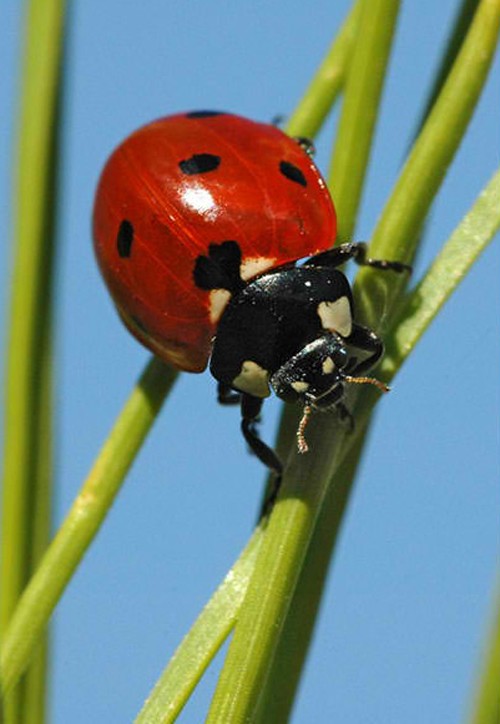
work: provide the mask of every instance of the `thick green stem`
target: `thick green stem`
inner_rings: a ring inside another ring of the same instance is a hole
[[[349,453],[336,475],[336,485],[331,486],[317,522],[284,626],[265,689],[261,698],[260,707],[257,719],[261,724],[268,722],[288,722],[316,621],[322,595],[330,567],[332,550],[339,535],[352,492],[357,468],[366,436],[361,436]]]
[[[260,705],[259,696],[265,689],[281,632],[315,524],[315,520],[334,473],[364,430],[374,404],[374,397],[364,395],[356,409],[357,431],[347,439],[337,433],[334,439],[330,436],[332,424],[322,416],[320,423],[313,417],[308,435],[312,448],[321,452],[312,457],[294,455],[284,480],[282,495],[272,514],[266,536],[261,548],[243,607],[209,716],[208,722],[245,721],[256,717]],[[462,270],[466,270],[491,240],[500,223],[500,209],[498,205],[498,188],[499,178],[497,174],[445,248],[442,254],[422,283],[427,289],[439,277],[442,289],[439,295],[434,295],[423,313],[414,315],[413,322],[418,331],[412,333],[407,326],[404,337],[411,337],[414,345],[462,277]],[[409,344],[397,344],[398,360],[392,371],[392,375],[406,358],[412,348]],[[463,254],[456,260],[455,250],[458,238],[465,233],[469,243],[461,242]],[[485,210],[491,221],[485,225]]]

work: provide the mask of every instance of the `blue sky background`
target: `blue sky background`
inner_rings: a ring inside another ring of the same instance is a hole
[[[293,722],[444,724],[462,720],[469,706],[492,605],[499,538],[498,437],[499,366],[499,243],[487,250],[395,381],[392,394],[382,401],[343,533],[294,714]],[[149,355],[121,327],[97,271],[91,246],[90,217],[96,180],[107,155],[134,128],[156,117],[187,109],[220,108],[263,120],[291,112],[349,7],[348,1],[303,3],[225,1],[73,2],[70,22],[62,184],[57,323],[58,480],[56,514],[61,521]],[[158,420],[104,526],[67,591],[54,617],[54,657],[51,723],[130,722],[185,632],[239,553],[251,531],[261,493],[262,467],[246,453],[238,428],[238,411],[217,407],[209,373],[182,377]],[[367,240],[395,180],[454,13],[455,0],[405,2],[402,10],[356,236]],[[437,200],[414,278],[420,275],[490,177],[499,161],[498,58],[470,130]],[[18,84],[20,13],[18,0],[4,0],[1,11],[0,217],[2,309],[7,303],[9,215],[13,120]],[[202,721],[222,662],[219,657],[179,719],[189,724]],[[272,440],[279,410],[275,401],[266,405],[263,437]],[[318,165],[326,171],[333,117],[319,142]]]

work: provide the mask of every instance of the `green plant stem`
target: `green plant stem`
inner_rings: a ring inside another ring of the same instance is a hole
[[[2,685],[5,692],[11,690],[25,669],[54,608],[83,555],[95,536],[121,486],[122,482],[176,377],[176,372],[154,357],[149,363],[127,402],[71,509],[23,594],[12,618],[4,638],[0,660]]]
[[[497,45],[500,20],[500,0],[481,0],[462,47],[439,96],[415,144],[378,222],[371,243],[370,252],[373,257],[412,261],[420,231],[435,196],[466,130],[487,77]],[[355,289],[357,293],[357,307],[368,326],[376,326],[378,320],[386,318],[405,281],[392,275],[374,274],[372,269],[364,268],[359,272]]]
[[[245,594],[263,536],[263,530],[258,527],[240,556],[222,583],[213,595],[180,645],[162,674],[135,721],[138,724],[168,724],[176,719],[202,675],[233,628],[237,614]]]
[[[361,4],[357,41],[354,46],[349,67],[337,137],[331,164],[329,185],[332,190],[338,217],[338,235],[341,241],[353,239],[356,218],[369,159],[376,122],[379,111],[380,100],[400,4],[399,0],[365,0]]]
[[[14,201],[14,232],[15,238],[9,342],[6,371],[4,475],[2,517],[0,631],[3,636],[23,588],[37,564],[48,542],[51,516],[52,460],[52,370],[51,358],[52,295],[55,242],[55,196],[61,79],[62,43],[65,5],[62,0],[32,0],[27,6],[21,105]],[[45,645],[42,645],[36,666],[23,684],[7,701],[6,713],[10,721],[35,723],[44,721],[44,705],[46,686]]]
[[[311,447],[318,451],[312,459],[294,453],[284,479],[282,494],[272,514],[266,536],[258,555],[257,561],[226,661],[207,721],[216,722],[252,720],[258,713],[260,694],[266,685],[282,628],[314,527],[315,520],[333,474],[364,430],[375,401],[375,397],[364,395],[356,409],[357,431],[347,439],[340,434],[319,449],[320,439],[331,430],[331,423],[322,416],[321,423],[317,423],[317,416],[311,420]],[[418,327],[418,333],[413,333],[414,344],[461,279],[461,269],[468,268],[491,239],[500,222],[500,209],[498,203],[498,173],[447,245],[429,273],[431,281],[425,278],[422,285],[432,284],[432,278],[441,280],[442,292],[433,297],[422,316],[417,313],[413,319],[414,326]],[[456,238],[463,234],[472,236],[474,243],[465,243],[463,254],[452,269],[450,256],[455,253]],[[397,346],[399,354],[398,367],[413,347],[405,344]],[[484,208],[492,220],[486,226]],[[407,327],[405,337],[410,336]]]
[[[499,692],[500,670],[500,596],[497,596],[497,602],[496,619],[493,626],[485,657],[484,667],[477,696],[476,706],[472,718],[473,724],[497,724],[500,720],[500,697]]]
[[[255,721],[259,707],[259,696],[265,687],[283,624],[314,525],[316,515],[325,493],[325,487],[315,482],[330,476],[330,467],[324,459],[315,455],[311,463],[314,485],[305,485],[308,475],[307,465],[301,460],[295,465],[289,467],[283,482],[285,487],[270,519],[266,537],[259,553],[254,571],[215,694],[207,722],[234,722]]]
[[[315,529],[304,566],[300,574],[288,616],[285,621],[281,638],[266,687],[261,708],[270,721],[288,721],[295,692],[313,632],[316,615],[320,603],[327,571],[335,549],[342,520],[354,483],[356,466],[364,446],[364,438],[357,442],[336,476],[335,485],[331,485]],[[421,122],[422,126],[446,78],[447,73],[454,61],[478,0],[464,0],[443,55]],[[288,406],[284,411],[280,435],[281,445],[289,448],[298,422],[295,408]],[[286,434],[285,427],[292,427]]]
[[[362,435],[356,442],[345,458],[336,475],[336,484],[329,489],[325,503],[321,510],[305,559],[278,645],[266,686],[261,697],[259,710],[256,720],[262,724],[269,722],[289,722],[292,707],[313,632],[323,591],[331,562],[331,553],[341,529],[345,513],[351,497],[356,473],[366,436]]]
[[[356,1],[331,45],[326,55],[286,125],[286,132],[291,136],[303,136],[309,138],[314,138],[320,129],[329,113],[336,98],[343,87],[357,32],[357,28],[362,0]]]
[[[464,38],[468,31],[475,12],[479,4],[480,0],[461,0],[461,4],[457,12],[453,25],[450,32],[446,46],[422,111],[419,123],[416,125],[420,130],[423,126],[434,104],[437,99],[460,50]]]
[[[391,329],[386,336],[386,353],[380,369],[382,379],[389,381],[400,368],[409,353],[415,346],[438,312],[444,305],[454,290],[466,275],[475,261],[500,229],[500,171],[497,171],[477,199],[473,207],[450,237],[419,284],[408,294],[401,306]]]
[[[45,298],[48,278],[45,257],[47,238],[45,234],[48,216],[52,211],[52,200],[46,197],[53,169],[51,165],[52,125],[54,121],[61,44],[53,40],[59,38],[62,21],[62,2],[33,2],[30,9],[27,36],[24,90],[17,192],[16,235],[18,240],[13,275],[6,401],[4,477],[2,572],[1,623],[4,630],[11,615],[26,578],[26,554],[25,525],[27,518],[28,489],[34,470],[33,452],[37,437],[39,373],[42,365],[40,358],[47,350],[39,347],[39,332],[45,321]]]
[[[53,431],[53,376],[52,353],[53,346],[52,333],[52,294],[47,293],[47,311],[44,317],[44,328],[41,341],[40,370],[40,387],[39,391],[40,407],[37,436],[38,443],[37,456],[37,468],[35,472],[31,504],[31,543],[29,576],[33,575],[50,542],[52,515],[53,461],[52,441]],[[46,719],[48,664],[50,644],[48,632],[44,631],[30,665],[22,682],[23,693],[20,720],[30,724],[42,724]],[[53,234],[48,234],[48,238],[54,238]],[[56,250],[53,245],[52,254]]]

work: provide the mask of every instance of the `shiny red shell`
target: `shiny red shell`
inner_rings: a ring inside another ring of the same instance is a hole
[[[102,172],[95,199],[93,225],[95,249],[99,265],[121,317],[134,336],[156,354],[179,369],[200,373],[206,366],[218,320],[229,297],[229,292],[202,290],[195,285],[192,272],[198,256],[207,254],[209,244],[237,240],[242,252],[242,278],[249,279],[272,268],[329,249],[335,240],[336,218],[332,201],[324,181],[311,158],[299,144],[276,127],[225,113],[195,112],[162,118],[137,130],[114,151]],[[193,160],[201,162],[202,172]]]

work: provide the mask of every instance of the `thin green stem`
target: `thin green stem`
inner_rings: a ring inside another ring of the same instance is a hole
[[[490,638],[487,645],[484,668],[480,682],[475,709],[472,719],[473,724],[497,724],[500,720],[500,697],[499,692],[500,670],[500,596],[497,596],[497,608],[495,614],[496,619],[493,625]]]
[[[449,36],[447,44],[436,73],[421,114],[420,120],[417,126],[420,130],[423,126],[432,108],[440,93],[443,86],[460,50],[464,38],[468,31],[475,12],[479,4],[480,0],[461,0],[461,4],[458,10],[452,27]]]
[[[176,377],[177,373],[154,357],[149,363],[127,402],[71,509],[23,594],[5,634],[0,659],[2,685],[5,692],[11,690],[25,669],[55,606],[85,552],[95,536],[121,487],[125,476],[153,423],[162,404]]]
[[[439,96],[415,144],[378,222],[371,243],[371,255],[377,258],[392,258],[411,261],[420,232],[434,198],[464,135],[487,77],[497,45],[500,22],[500,0],[481,0],[462,47]],[[392,275],[379,275],[365,267],[358,276],[356,285],[358,308],[366,323],[375,327],[378,320],[386,319],[394,301],[400,292],[404,281]]]
[[[346,85],[340,121],[331,164],[329,185],[332,190],[338,217],[338,235],[341,240],[352,239],[364,181],[369,160],[375,126],[379,111],[380,100],[400,4],[399,0],[365,0],[361,4],[357,41],[354,45]]]
[[[291,136],[302,136],[310,138],[314,138],[323,124],[344,84],[356,36],[362,0],[357,0],[336,36],[323,60],[286,125],[286,132]]]
[[[389,381],[400,367],[439,311],[468,272],[475,261],[500,229],[500,171],[497,171],[479,196],[474,205],[448,240],[424,277],[405,299],[391,328],[386,337],[386,353],[380,369],[382,379]]]
[[[50,542],[52,517],[53,461],[52,447],[53,423],[53,412],[52,317],[52,295],[48,294],[46,302],[47,306],[47,313],[44,318],[45,326],[43,335],[40,364],[40,411],[37,436],[38,440],[37,468],[35,472],[36,485],[33,486],[31,518],[32,522],[30,560],[30,577],[34,573]],[[22,720],[30,724],[42,724],[46,718],[46,713],[48,664],[50,643],[47,630],[45,631],[38,645],[34,656],[23,680]]]
[[[54,228],[58,119],[60,93],[64,4],[63,0],[32,0],[27,7],[21,106],[17,159],[14,219],[15,238],[8,359],[6,368],[4,473],[2,523],[0,630],[3,635],[22,591],[48,542],[51,513],[50,503],[52,478],[52,400],[51,339],[52,295],[55,240]],[[23,687],[11,696],[7,704],[8,718],[12,721],[28,720],[34,723],[44,721],[45,668],[43,656]]]
[[[171,659],[144,705],[136,720],[136,724],[168,724],[176,719],[202,675],[233,628],[237,614],[246,592],[255,561],[263,536],[263,529],[257,528],[240,556],[201,613]]]

